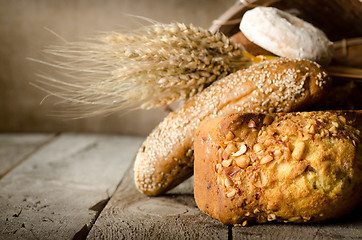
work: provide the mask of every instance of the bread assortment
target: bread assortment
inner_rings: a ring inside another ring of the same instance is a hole
[[[163,194],[195,174],[194,191],[197,205],[202,211],[226,224],[246,224],[250,222],[262,223],[272,220],[290,222],[322,221],[340,216],[350,211],[361,201],[362,165],[360,144],[361,138],[361,111],[320,111],[335,109],[357,109],[361,107],[361,90],[352,82],[341,87],[332,82],[331,77],[357,77],[362,79],[362,72],[357,69],[329,65],[333,56],[333,49],[338,47],[348,54],[347,41],[331,42],[321,30],[290,13],[305,17],[316,3],[310,1],[302,7],[294,1],[261,1],[253,0],[238,2],[213,24],[219,27],[209,30],[190,24],[176,22],[165,24],[143,18],[148,24],[132,31],[110,31],[81,42],[68,42],[62,46],[51,46],[43,51],[49,56],[49,61],[32,60],[60,71],[54,77],[40,73],[40,80],[31,84],[47,93],[46,99],[50,96],[57,97],[62,117],[81,118],[129,110],[162,107],[169,112],[166,118],[151,132],[139,149],[133,167],[135,185],[140,192],[150,196]],[[337,5],[324,3],[324,14]],[[307,18],[311,21],[320,17],[318,11],[312,11],[317,12]],[[173,112],[169,105],[178,102],[180,107]],[[277,6],[290,12],[271,7],[257,7],[261,5]]]
[[[271,221],[288,222],[319,222],[339,217],[348,213],[362,202],[362,152],[361,148],[362,110],[346,111],[330,111],[330,109],[359,109],[359,90],[353,83],[344,88],[336,86],[330,91],[331,79],[319,64],[328,65],[333,57],[333,44],[321,30],[289,13],[271,7],[256,7],[245,12],[240,24],[240,30],[229,39],[220,35],[226,47],[216,44],[220,49],[227,49],[230,42],[237,51],[239,45],[242,49],[244,60],[243,69],[237,67],[239,55],[221,61],[222,65],[241,70],[227,72],[191,97],[176,111],[172,112],[152,131],[138,151],[134,166],[134,180],[139,191],[150,196],[163,194],[194,174],[194,194],[197,206],[206,214],[226,224],[239,224],[244,226],[251,222],[262,223]],[[218,66],[211,65],[212,70],[218,73]],[[190,82],[200,81],[196,78]]]
[[[139,150],[134,164],[135,182],[138,189],[148,195],[157,195],[165,192],[182,182],[193,174],[193,143],[195,131],[201,121],[235,112],[257,112],[261,113],[298,111],[305,108],[311,104],[319,101],[328,88],[329,80],[327,75],[318,64],[307,60],[297,60],[282,58],[277,58],[270,61],[266,61],[229,75],[221,80],[215,82],[207,88],[193,97],[175,112],[171,112],[149,135]]]
[[[194,194],[197,205],[206,214],[226,224],[240,224],[245,225],[251,222],[261,223],[271,221],[294,222],[318,222],[339,217],[348,213],[361,202],[362,194],[362,150],[361,145],[362,115],[361,111],[331,111],[284,113],[274,114],[238,113],[216,118],[202,122],[196,133],[195,140]]]

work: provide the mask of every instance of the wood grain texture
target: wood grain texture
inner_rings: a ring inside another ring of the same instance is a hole
[[[153,197],[149,197],[139,192],[136,189],[133,179],[133,172],[130,168],[116,192],[102,212],[88,235],[88,239],[228,239],[228,227],[202,213],[197,207],[193,197],[193,177],[163,196]]]
[[[199,211],[193,200],[193,189],[192,187],[193,179],[188,180],[175,189],[164,196],[156,197],[148,197],[138,192],[133,183],[133,178],[132,169],[128,171],[120,186],[96,222],[89,234],[87,239],[239,239],[260,240],[288,239],[292,240],[299,239],[362,239],[362,208],[359,208],[351,214],[341,219],[321,224],[295,224],[273,223],[254,225],[250,225],[246,227],[232,227],[232,231],[227,232],[228,226],[223,225]]]
[[[122,178],[124,173],[133,159],[135,153],[142,141],[142,138],[98,135],[85,135],[65,134],[58,137],[31,156],[20,165],[0,180],[0,239],[70,239],[81,229],[91,224],[101,208],[95,206],[111,195]]]
[[[0,179],[24,160],[31,154],[46,143],[51,140],[54,134],[0,134]]]
[[[362,207],[356,209],[352,214],[337,220],[321,224],[294,224],[272,223],[242,227],[228,227],[209,217],[198,210],[193,197],[193,177],[165,195],[158,197],[147,197],[136,190],[133,180],[132,162],[143,138],[108,135],[88,135],[64,134],[56,137],[31,154],[15,168],[0,180],[0,239],[70,239],[75,236],[91,239],[262,239],[362,239]],[[26,136],[22,139],[12,135],[0,134],[2,149],[17,142],[26,148],[47,139],[41,135]],[[16,151],[11,150],[13,156],[17,158]],[[23,151],[19,151],[19,156],[23,155]],[[105,208],[103,207],[112,196]],[[119,187],[115,190],[120,181]]]
[[[313,223],[301,224],[285,223],[272,223],[257,225],[251,225],[247,227],[233,227],[232,234],[232,239],[258,239],[263,240],[286,239],[292,240],[299,239],[362,239],[362,208],[360,207],[351,214],[343,218],[326,223],[317,224]]]

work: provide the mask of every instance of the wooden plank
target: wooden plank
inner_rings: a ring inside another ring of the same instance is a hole
[[[101,210],[103,203],[107,201],[109,195],[113,193],[143,140],[142,138],[113,136],[64,134],[60,136],[33,155],[10,173],[0,180],[0,210],[1,214],[0,223],[0,239],[70,239],[78,232],[78,237],[85,233],[99,213],[96,210]]]
[[[224,225],[200,212],[197,208],[193,198],[193,187],[192,189],[193,178],[187,181],[166,195],[157,197],[148,197],[138,192],[134,186],[133,179],[132,169],[130,169],[108,204],[102,212],[88,235],[88,239],[251,239],[259,239],[263,240],[274,239],[362,239],[362,209],[358,208],[354,213],[343,218],[328,223],[318,224],[306,223],[308,224],[296,224],[272,223],[256,225],[252,225],[245,227],[229,227],[231,231],[228,231],[228,226]]]
[[[362,212],[361,208],[357,209],[353,214],[332,222],[321,224],[296,224],[272,223],[256,225],[252,225],[245,227],[232,227],[224,225],[200,212],[197,208],[193,198],[193,179],[189,180],[167,194],[163,196],[155,197],[148,197],[142,194],[137,191],[133,182],[133,178],[132,167],[127,174],[106,207],[102,212],[88,235],[88,239],[251,239],[263,239],[261,240],[274,239],[362,239]]]
[[[228,227],[202,213],[197,207],[193,197],[193,177],[165,195],[156,197],[148,197],[139,192],[136,189],[133,179],[133,172],[131,167],[127,174],[105,208],[102,212],[88,235],[88,239],[228,239]]]
[[[0,136],[0,179],[14,168],[35,151],[45,143],[53,138],[55,134],[8,134],[2,133]]]
[[[245,227],[233,227],[232,234],[233,239],[263,240],[286,239],[294,240],[297,239],[362,239],[362,207],[356,209],[353,213],[343,218],[326,223],[315,224],[311,223],[304,224],[280,223],[273,223],[257,225],[253,225]]]

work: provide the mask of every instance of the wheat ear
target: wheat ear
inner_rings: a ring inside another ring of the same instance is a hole
[[[242,47],[232,42],[222,33],[213,34],[207,30],[197,27],[180,23],[163,24],[158,22],[149,26],[145,26],[131,32],[123,33],[109,32],[88,41],[67,43],[62,46],[54,46],[44,50],[49,56],[53,56],[48,64],[58,69],[68,80],[61,80],[42,75],[43,80],[37,86],[70,104],[76,106],[75,113],[81,117],[129,109],[141,108],[146,109],[160,106],[189,98],[202,90],[213,82],[237,70],[251,65],[252,60],[244,55]]]

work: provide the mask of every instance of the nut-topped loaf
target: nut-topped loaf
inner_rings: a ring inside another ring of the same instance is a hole
[[[176,111],[169,114],[151,133],[140,148],[134,166],[136,188],[148,195],[159,195],[169,190],[191,176],[193,172],[193,142],[195,131],[202,120],[237,112],[285,112],[301,110],[320,100],[330,84],[329,78],[325,71],[317,64],[311,61],[298,59],[278,58],[253,65],[249,68],[237,71],[212,84],[204,90],[188,100],[185,104]]]
[[[233,114],[202,122],[196,133],[194,145],[195,160],[194,175],[194,191],[196,203],[202,211],[226,224],[240,224],[245,225],[249,222],[255,222],[260,223],[274,220],[288,222],[318,222],[341,216],[348,213],[361,202],[362,194],[362,150],[361,145],[362,111],[314,112],[283,113],[275,114]]]

